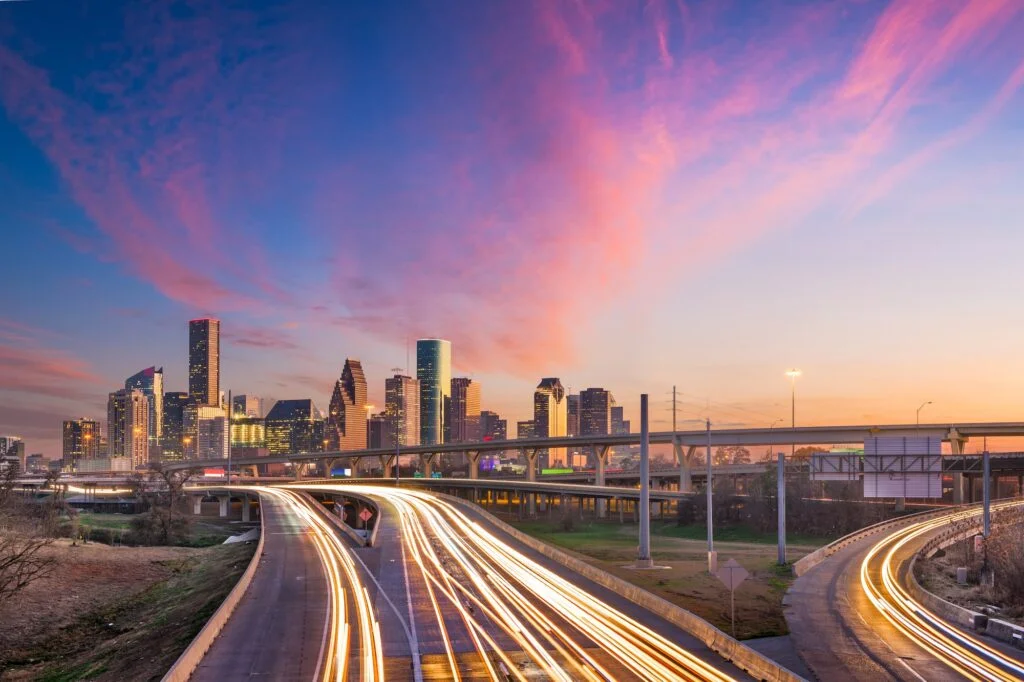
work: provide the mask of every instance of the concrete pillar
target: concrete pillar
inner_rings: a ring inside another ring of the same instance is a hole
[[[1017,496],[1024,496],[1024,475],[1018,475],[1017,480]]]
[[[242,521],[246,523],[251,522],[251,515],[250,500],[248,495],[244,494],[241,496],[242,508]]]
[[[536,463],[537,449],[527,449],[523,448],[519,451],[526,456],[527,462],[527,480],[531,482],[535,482],[537,473],[536,468]],[[530,519],[535,518],[536,514],[533,497],[531,495],[528,512]]]
[[[431,478],[433,471],[433,460],[435,455],[434,453],[420,454],[421,466],[425,478]]]
[[[963,504],[965,495],[965,475],[961,472],[956,472],[952,474],[953,490],[953,500],[954,504]],[[953,429],[950,433],[949,439],[951,447],[951,454],[955,456],[962,456],[964,446],[966,439],[960,438]]]
[[[294,476],[295,480],[302,480],[304,472],[303,471],[304,463],[300,462],[293,462]]]
[[[595,461],[595,473],[596,471],[595,486],[606,486],[606,468],[611,447],[607,445],[591,445]],[[595,500],[596,514],[598,518],[606,518],[607,514],[607,504],[605,499]]]
[[[618,508],[620,524],[624,524],[624,517],[623,500],[620,498],[615,498],[615,503]]]
[[[193,509],[193,515],[201,515],[201,508],[203,497],[202,495],[192,495]]]
[[[381,477],[388,479],[393,478],[393,470],[392,461],[395,457],[393,455],[383,456],[384,455],[378,457],[382,472]]]
[[[479,479],[479,467],[480,451],[467,451],[468,477],[473,480]]]
[[[219,516],[222,518],[226,518],[228,515],[230,504],[230,496],[218,496],[219,506]]]

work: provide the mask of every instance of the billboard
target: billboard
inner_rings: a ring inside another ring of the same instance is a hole
[[[942,496],[942,464],[941,457],[942,435],[937,435],[873,437],[865,440],[863,463],[864,498],[938,498]]]

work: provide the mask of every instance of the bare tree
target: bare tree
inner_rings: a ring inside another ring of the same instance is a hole
[[[15,489],[17,474],[13,467],[9,467],[0,478],[0,608],[8,603],[11,597],[35,580],[49,574],[56,567],[54,558],[41,551],[53,541],[45,531],[52,516],[53,508],[34,508],[18,495]]]
[[[157,463],[151,466],[149,477],[137,475],[132,478],[130,485],[134,493],[147,512],[133,520],[133,528],[143,542],[161,544],[170,544],[175,540],[188,534],[189,517],[182,512],[181,506],[185,496],[184,487],[196,475],[196,470],[170,470]]]

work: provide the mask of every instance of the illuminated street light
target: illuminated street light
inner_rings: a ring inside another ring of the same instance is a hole
[[[802,375],[801,370],[793,368],[785,371],[785,376],[789,377],[791,381],[791,427],[795,432],[795,385],[796,379]],[[795,441],[792,445],[791,457],[795,457]]]
[[[922,409],[928,405],[932,404],[932,401],[926,401],[919,406],[916,411],[916,427],[919,428],[920,424],[920,413]]]

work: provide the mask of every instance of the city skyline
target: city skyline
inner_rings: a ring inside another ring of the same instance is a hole
[[[753,9],[709,1],[696,8],[652,1],[642,13],[620,5],[473,3],[441,10],[413,2],[399,18],[375,7],[302,9],[286,2],[259,26],[232,11],[179,16],[159,5],[107,2],[70,28],[50,22],[45,3],[3,3],[0,13],[0,231],[5,238],[9,292],[0,302],[0,433],[23,436],[30,451],[60,457],[62,420],[106,415],[106,397],[139,367],[164,366],[167,390],[188,391],[179,321],[211,315],[224,323],[219,386],[271,399],[309,397],[326,409],[340,356],[359,357],[370,380],[370,403],[384,405],[383,381],[397,365],[414,377],[409,343],[438,335],[457,348],[453,371],[484,385],[486,405],[513,424],[532,416],[531,393],[539,377],[558,376],[568,386],[606,386],[635,420],[639,393],[652,395],[652,428],[668,428],[667,392],[679,386],[682,419],[765,426],[789,415],[788,367],[801,367],[796,403],[798,424],[913,422],[918,406],[930,400],[920,419],[937,422],[1017,419],[1024,323],[1015,298],[1024,281],[1014,257],[1023,248],[1021,178],[1024,7],[1014,1],[980,3],[759,3]],[[199,59],[172,70],[158,65],[209,46],[230,69],[208,70]],[[345,78],[348,63],[360,63],[378,79]],[[92,49],[97,42],[124,44],[117,54]],[[154,75],[143,84],[133,79],[139,68]]]

